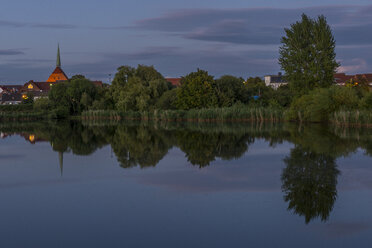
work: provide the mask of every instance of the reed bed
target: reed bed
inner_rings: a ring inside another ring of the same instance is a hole
[[[0,121],[31,121],[47,119],[48,117],[48,115],[42,112],[31,112],[33,111],[27,112],[7,112],[1,111],[0,114]]]
[[[372,111],[365,110],[359,111],[360,110],[356,110],[352,111],[338,111],[334,113],[330,116],[330,121],[335,124],[337,125],[346,126],[365,126],[372,127]]]
[[[82,119],[85,120],[110,119],[123,120],[144,120],[167,121],[182,121],[205,122],[217,122],[240,121],[265,121],[276,122],[283,121],[283,111],[279,109],[267,108],[232,107],[230,108],[222,108],[200,109],[194,109],[186,111],[182,110],[159,110],[139,112],[122,112],[107,110],[100,110],[86,111],[82,113]]]
[[[13,105],[0,105],[0,112],[28,112],[33,111],[33,104],[17,104]]]

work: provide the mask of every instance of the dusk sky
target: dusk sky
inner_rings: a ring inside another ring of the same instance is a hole
[[[82,74],[91,79],[108,81],[110,72],[113,76],[120,65],[130,65],[134,66],[138,64],[153,65],[166,77],[179,77],[199,68],[207,70],[217,77],[227,73],[246,78],[250,76],[263,76],[281,71],[277,62],[281,36],[285,33],[283,29],[300,19],[302,13],[315,17],[321,14],[325,15],[334,32],[337,46],[337,60],[342,64],[338,71],[350,73],[372,72],[372,0],[275,0],[190,0],[186,1],[172,0],[105,0],[58,0],[1,0],[0,17],[0,84],[23,84],[28,80],[45,81],[54,68],[58,41],[60,43],[62,66],[67,75]]]

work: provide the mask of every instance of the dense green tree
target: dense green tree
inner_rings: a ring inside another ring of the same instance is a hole
[[[135,76],[139,78],[143,81],[144,81],[146,85],[150,84],[151,81],[158,80],[164,80],[164,77],[152,66],[138,65],[138,66],[135,71]]]
[[[68,84],[64,83],[60,83],[53,85],[49,93],[49,98],[52,108],[63,107],[68,109],[69,111],[70,107],[70,103],[68,98],[67,93]]]
[[[83,75],[79,74],[75,75],[74,75],[70,78],[70,82],[71,81],[78,79],[85,79],[87,78]]]
[[[263,83],[264,81],[259,77],[250,77],[243,83],[248,86],[253,85],[260,84],[258,83]]]
[[[270,105],[274,105],[276,104],[281,107],[285,107],[285,108],[289,107],[293,99],[293,93],[288,85],[281,85],[277,90],[273,91],[273,97],[271,103],[270,101]]]
[[[263,80],[257,77],[255,78],[248,78],[245,82],[245,84],[242,90],[242,99],[244,103],[248,103],[252,105],[261,106],[268,106],[270,101],[273,99],[274,90],[270,87],[266,86]],[[258,99],[256,98],[254,97],[258,97]]]
[[[81,113],[81,111],[87,110],[94,98],[95,99],[97,95],[97,89],[95,85],[90,82],[92,81],[85,79],[76,79],[68,83],[67,91],[66,92],[70,105],[70,111],[72,114]],[[83,100],[83,102],[80,101]]]
[[[120,93],[119,98],[116,104],[117,109],[121,111],[131,111],[129,110],[138,111],[143,111],[148,109],[150,101],[150,92],[149,88],[145,86],[144,82],[138,77],[131,77],[123,89]]]
[[[146,111],[154,108],[157,101],[169,88],[168,84],[162,75],[152,66],[139,65],[136,69],[128,66],[123,66],[118,69],[118,72],[115,76],[111,91],[111,98],[116,108],[121,111]],[[105,98],[109,101],[110,97],[108,92]]]
[[[174,89],[166,91],[157,101],[155,105],[157,109],[168,110],[172,109],[176,109],[176,104],[175,104],[177,97],[177,90],[175,87]]]
[[[112,82],[112,87],[115,88],[122,87],[127,83],[128,79],[134,76],[135,74],[135,68],[128,66],[120,66],[117,70],[117,72]]]
[[[33,106],[33,109],[36,111],[45,111],[50,110],[51,105],[49,99],[46,97],[40,97],[42,98],[35,99]]]
[[[229,75],[225,75],[216,80],[214,85],[218,99],[218,103],[219,107],[229,107],[233,105],[235,103],[239,101],[242,101],[242,89],[244,86],[243,82],[245,81],[241,78],[239,78]]]
[[[180,109],[186,110],[193,109],[203,108],[214,107],[218,106],[218,100],[214,86],[214,81],[213,76],[210,76],[207,71],[202,70],[198,69],[198,70],[187,75],[181,79],[181,86],[177,92],[176,106]]]
[[[286,34],[281,40],[279,63],[286,74],[285,77],[291,88],[297,95],[301,95],[316,87],[328,87],[333,84],[334,80],[333,76],[336,70],[339,65],[336,61],[335,46],[335,41],[331,30],[324,16],[319,16],[315,21],[303,13],[302,20],[292,24],[290,28],[285,29]]]
[[[68,82],[60,83],[53,85],[49,93],[49,98],[52,109],[62,109],[66,111],[71,114],[78,114],[85,110],[89,109],[93,101],[98,98],[98,89],[90,80],[78,78]]]

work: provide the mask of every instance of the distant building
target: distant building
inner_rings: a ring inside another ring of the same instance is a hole
[[[27,99],[28,95],[30,94],[36,99],[43,97],[47,97],[50,90],[53,86],[59,83],[68,81],[69,80],[67,76],[64,72],[61,67],[61,64],[60,49],[58,44],[57,54],[56,67],[52,73],[49,77],[46,82],[35,82],[32,80],[24,84],[18,91],[22,96],[23,99]],[[92,81],[92,85],[93,84],[98,87],[103,87],[103,85],[102,81]]]
[[[52,85],[56,84],[56,81],[55,83],[49,82],[35,82],[31,80],[32,81],[27,82],[19,91],[24,99],[28,96],[26,95],[31,93],[35,100],[41,97],[47,97]]]
[[[268,75],[264,76],[265,81],[265,85],[274,88],[272,89],[277,89],[281,86],[283,85],[287,85],[288,84],[283,78],[282,72],[281,74],[279,71],[278,75]]]
[[[0,94],[7,93],[16,92],[20,91],[18,90],[24,86],[21,85],[0,85]]]
[[[347,75],[344,73],[335,73],[334,76],[335,84],[339,85],[340,86],[344,86],[346,83],[347,82],[351,80],[351,79],[358,80],[361,78],[365,79],[369,85],[371,90],[372,90],[372,73],[363,74]]]
[[[177,87],[181,86],[181,78],[165,78],[165,80],[173,85],[173,86]]]
[[[22,102],[22,95],[20,93],[16,92],[11,92],[9,93],[3,93],[1,96],[1,104],[9,105],[13,105],[18,104]]]

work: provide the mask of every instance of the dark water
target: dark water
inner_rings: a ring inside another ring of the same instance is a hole
[[[158,124],[140,123],[99,125],[90,123],[66,122],[60,123],[0,124],[2,139],[0,143],[0,247],[278,247],[372,247],[372,130],[338,128],[315,125],[301,126],[286,124],[186,124],[176,123]]]

